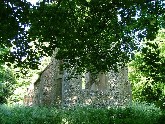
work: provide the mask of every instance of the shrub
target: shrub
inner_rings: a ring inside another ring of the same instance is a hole
[[[134,103],[130,105],[123,107],[113,107],[106,109],[108,108],[93,108],[88,106],[86,107],[77,107],[61,109],[57,109],[53,107],[39,107],[35,106],[31,107],[21,106],[14,106],[0,105],[0,124],[159,124],[163,124],[165,121],[163,120],[165,117],[165,112],[161,112],[161,110],[153,105],[152,104],[140,103]]]
[[[112,120],[112,115],[114,119],[113,118],[113,123],[116,124],[153,124],[157,123],[158,119],[159,119],[160,115],[161,112],[159,108],[156,108],[153,104],[141,103],[134,103],[130,105],[125,107],[121,107],[114,109],[115,108],[111,109],[110,110],[110,117],[111,119],[109,120]]]

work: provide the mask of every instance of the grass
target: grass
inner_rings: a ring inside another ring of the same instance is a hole
[[[165,124],[165,112],[156,107],[152,104],[140,103],[134,103],[130,105],[125,107],[120,107],[102,108],[82,107],[77,107],[61,109],[57,109],[54,107],[39,107],[35,106],[31,107],[21,106],[14,106],[0,105],[0,124]]]

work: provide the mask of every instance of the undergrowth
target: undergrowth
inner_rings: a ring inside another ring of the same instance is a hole
[[[162,111],[158,108],[151,104],[141,103],[134,103],[130,105],[125,107],[117,107],[103,108],[83,107],[76,107],[61,109],[57,109],[54,107],[39,107],[35,106],[31,107],[23,106],[14,106],[0,105],[0,124],[165,124],[165,112]]]

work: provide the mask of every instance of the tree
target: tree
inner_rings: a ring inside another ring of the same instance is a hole
[[[131,62],[130,66],[132,69],[132,71],[130,73],[130,78],[132,82],[133,86],[133,94],[134,98],[140,100],[140,101],[144,101],[153,102],[162,107],[164,107],[165,94],[164,90],[165,86],[165,79],[164,74],[165,76],[165,66],[164,68],[165,62],[165,55],[164,57],[165,49],[165,39],[164,30],[160,30],[160,31],[157,37],[154,41],[146,41],[142,48],[141,52],[136,54],[135,60]]]
[[[28,94],[27,92],[27,88],[29,88],[30,83],[31,85],[36,81],[39,74],[49,63],[50,62],[50,58],[49,57],[45,57],[44,59],[43,57],[41,64],[38,68],[39,68],[38,70],[26,69],[26,70],[28,73],[26,75],[21,73],[21,68],[19,67],[15,68],[17,63],[12,63],[12,64],[7,62],[3,63],[0,63],[0,104],[7,103],[9,104],[22,103],[23,101],[24,96]],[[7,49],[1,49],[0,51],[0,55],[2,55],[7,54],[5,53],[9,51],[9,49],[5,48]],[[11,66],[8,66],[9,65]]]
[[[12,95],[16,87],[16,80],[14,76],[11,71],[11,70],[3,68],[4,67],[0,67],[0,78],[1,76],[0,81],[0,104],[5,103],[7,103],[7,99]]]
[[[74,0],[71,1],[67,0],[59,0],[55,2],[49,3],[45,0],[38,5],[38,6],[30,8],[26,2],[19,1],[18,3],[21,3],[26,6],[25,12],[23,8],[21,12],[22,13],[17,14],[17,11],[11,11],[11,15],[16,13],[21,20],[17,19],[16,20],[17,16],[13,16],[17,23],[16,23],[18,28],[14,28],[18,33],[12,33],[12,36],[5,35],[5,34],[1,36],[3,39],[2,45],[10,46],[12,43],[16,46],[15,50],[3,58],[4,61],[17,61],[17,66],[36,68],[39,63],[39,59],[43,56],[51,56],[56,47],[59,49],[56,58],[62,60],[64,68],[69,68],[74,66],[79,73],[85,70],[92,72],[96,72],[107,71],[112,69],[116,69],[119,64],[123,65],[129,61],[130,55],[135,48],[136,50],[137,43],[136,41],[140,42],[144,38],[150,39],[154,39],[158,30],[160,18],[164,16],[163,6],[163,0],[152,1],[144,0],[133,1],[125,0],[120,1],[112,0],[104,0],[100,1],[92,0],[78,0],[80,1]],[[27,31],[23,30],[18,25],[21,22],[25,22],[23,24],[29,24],[31,28]],[[35,49],[33,49],[29,42],[34,41]],[[2,5],[5,11],[6,9],[6,0]],[[20,10],[19,9],[20,4],[16,4],[16,10]],[[13,39],[13,42],[8,42],[6,39]],[[45,42],[49,44],[50,45],[45,45]],[[6,32],[6,28],[1,28],[4,29]],[[25,21],[26,18],[29,21]],[[12,20],[9,18],[10,22]],[[10,14],[7,16],[10,17]],[[24,8],[24,6],[20,7]],[[35,42],[36,40],[39,42]],[[23,56],[25,59],[23,60]]]
[[[14,90],[15,90],[16,80],[12,72],[8,67],[7,69],[4,65],[6,64],[4,63],[0,63],[0,104],[5,103],[7,103],[7,99],[12,95]],[[0,55],[5,54],[7,50],[7,49],[0,49]]]
[[[24,37],[26,37],[26,33],[25,28],[28,24],[29,21],[28,16],[29,11],[30,7],[30,3],[28,3],[24,0],[2,0],[0,3],[0,48],[7,49],[5,48],[10,48],[14,45],[18,48],[19,46],[20,50],[23,46],[18,45],[26,42],[23,42],[23,38],[21,41],[20,39]],[[9,49],[8,52],[5,54],[1,54],[0,59],[1,62],[6,62],[6,61],[14,63],[14,61],[16,61],[20,62],[20,60],[17,54],[13,55],[12,52],[11,53]],[[13,57],[16,56],[18,57]],[[19,67],[19,62],[18,65]]]
[[[10,41],[11,40],[18,37],[17,35],[19,35],[23,33],[25,27],[28,22],[27,16],[29,7],[30,4],[22,1],[20,0],[3,0],[0,4],[0,35],[1,47],[9,46],[11,47],[12,45]]]

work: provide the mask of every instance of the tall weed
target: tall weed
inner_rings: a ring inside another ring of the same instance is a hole
[[[133,103],[129,105],[124,107],[120,107],[100,108],[94,108],[89,106],[83,107],[77,107],[61,109],[57,109],[54,107],[40,107],[34,106],[30,107],[24,106],[14,106],[0,105],[0,124],[165,124],[165,112],[161,112],[161,110],[153,105],[154,104],[138,103]]]

